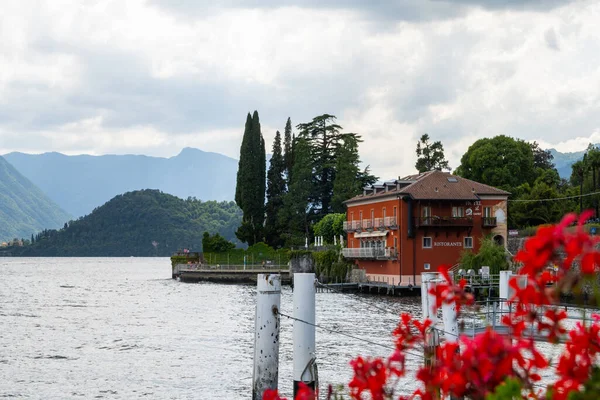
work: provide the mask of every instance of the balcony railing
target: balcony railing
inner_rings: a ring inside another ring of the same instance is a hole
[[[397,257],[397,251],[392,248],[343,248],[342,251],[343,256],[350,259],[380,259],[378,260],[391,259]]]
[[[447,217],[431,216],[429,217],[419,217],[415,218],[415,225],[418,227],[473,227],[473,219],[470,217]]]
[[[369,219],[346,221],[343,222],[343,228],[345,232],[360,230],[364,230],[377,229],[382,230],[388,228],[397,228],[397,218],[392,216],[393,217],[375,218],[373,220]]]
[[[343,227],[344,231],[348,232],[349,231],[354,231],[359,230],[361,229],[361,225],[360,221],[356,220],[354,221],[344,221],[343,223]]]
[[[497,225],[497,218],[495,217],[483,217],[482,220],[482,226],[485,227],[496,227]]]
[[[397,218],[394,216],[390,216],[388,217],[384,217],[384,226],[387,227],[391,228],[399,226],[397,224]]]

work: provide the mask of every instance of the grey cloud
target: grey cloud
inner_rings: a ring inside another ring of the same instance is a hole
[[[354,78],[367,75],[366,67],[359,62],[348,64],[330,73],[319,73],[319,77],[296,75],[293,70],[284,77],[285,88],[235,81],[198,82],[192,77],[184,76],[162,79],[152,77],[145,61],[132,54],[105,48],[80,48],[46,41],[33,46],[35,51],[53,53],[75,54],[83,63],[82,86],[72,93],[60,94],[48,86],[19,83],[10,83],[13,87],[8,105],[0,108],[0,120],[3,127],[25,132],[52,130],[65,124],[102,115],[104,125],[109,128],[124,128],[147,124],[167,133],[188,133],[242,126],[247,112],[256,109],[261,113],[263,124],[278,127],[281,131],[288,116],[292,117],[294,124],[307,121],[316,115],[324,113],[340,114],[342,110],[360,105],[360,94],[365,91],[369,80]]]
[[[554,28],[550,28],[545,32],[544,37],[545,41],[548,47],[555,50],[560,50],[560,49],[557,36],[555,31]]]
[[[304,8],[339,9],[349,9],[358,10],[373,19],[381,20],[412,21],[427,21],[445,19],[450,19],[463,15],[471,7],[478,7],[491,10],[504,9],[546,11],[570,3],[576,0],[373,0],[369,1],[361,0],[218,0],[211,2],[204,2],[193,0],[149,0],[151,4],[185,17],[209,15],[220,9],[229,8],[262,8],[266,9],[293,6]]]

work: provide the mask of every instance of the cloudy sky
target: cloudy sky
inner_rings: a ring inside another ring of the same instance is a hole
[[[51,0],[8,0],[1,5],[0,24],[0,154],[15,151],[35,153],[57,151],[72,154],[144,154],[171,157],[187,146],[237,157],[246,113],[258,109],[268,147],[277,129],[282,130],[288,115],[296,125],[322,113],[336,114],[345,131],[363,134],[361,157],[383,179],[414,172],[416,139],[423,133],[443,142],[451,166],[455,167],[470,144],[478,138],[503,134],[535,141],[562,151],[582,150],[590,142],[600,141],[600,2],[555,0],[246,0]]]

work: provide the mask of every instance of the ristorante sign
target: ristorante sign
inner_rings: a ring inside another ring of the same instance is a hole
[[[433,243],[435,247],[460,247],[462,246],[462,242],[459,241],[455,242],[443,242],[439,241],[441,242],[435,242]]]

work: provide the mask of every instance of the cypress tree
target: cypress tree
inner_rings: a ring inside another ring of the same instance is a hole
[[[294,142],[293,146],[294,150],[294,162],[291,174],[292,179],[289,188],[288,192],[284,197],[282,210],[280,213],[280,221],[281,225],[286,227],[281,236],[285,239],[286,245],[303,245],[306,237],[310,239],[310,221],[308,217],[308,213],[311,193],[312,189],[312,172],[313,168],[310,147],[307,140],[303,138],[297,138]]]
[[[286,186],[284,178],[285,166],[284,159],[282,154],[281,139],[281,133],[277,131],[273,142],[272,155],[269,168],[267,175],[267,196],[266,211],[265,234],[266,242],[271,246],[275,248],[279,247],[283,244],[281,240],[281,230],[278,215],[283,205],[283,199],[285,192]]]
[[[285,173],[285,177],[287,181],[288,187],[289,185],[290,177],[293,164],[293,150],[292,146],[293,144],[291,119],[288,117],[285,127],[284,134],[284,155]]]
[[[254,111],[253,117],[248,114],[246,122],[244,135],[240,149],[240,157],[238,169],[235,200],[243,212],[242,224],[236,232],[236,236],[242,241],[252,245],[262,240],[265,207],[266,163],[265,144],[261,132],[258,112]]]

